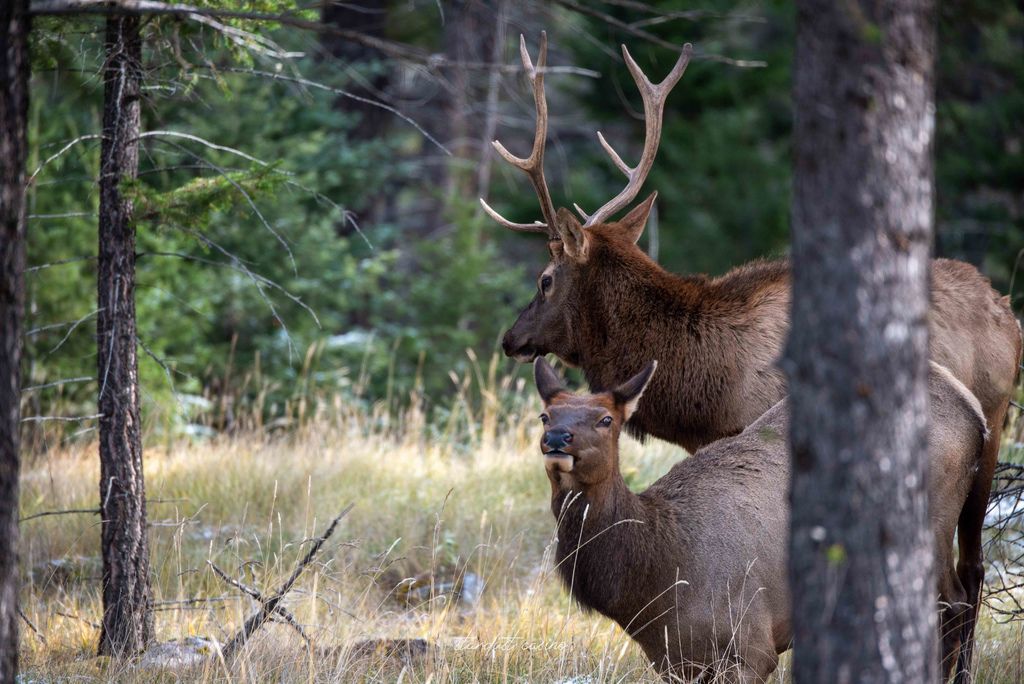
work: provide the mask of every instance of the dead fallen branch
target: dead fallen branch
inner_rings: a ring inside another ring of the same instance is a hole
[[[101,625],[78,615],[61,611],[53,611],[56,615],[81,622],[88,625],[94,629],[99,630],[101,629]]]
[[[240,600],[241,597],[235,596],[219,596],[215,597],[200,597],[177,600],[157,601],[152,604],[152,611],[162,611],[182,609],[190,609],[197,606],[205,608],[214,603],[225,603]]]
[[[48,642],[45,637],[25,613],[19,605],[18,609],[18,613],[21,618],[35,635],[44,645]]]
[[[208,563],[215,573],[224,581],[257,601],[259,605],[257,611],[248,618],[239,631],[222,649],[222,654],[225,660],[231,660],[240,650],[254,633],[267,621],[279,621],[287,624],[297,631],[306,643],[308,647],[312,648],[312,641],[293,616],[283,605],[283,600],[299,578],[306,567],[312,562],[323,545],[332,535],[340,522],[352,508],[354,504],[348,504],[331,523],[322,536],[315,539],[312,545],[291,575],[278,589],[273,595],[267,598],[257,589],[232,578],[210,561]]]

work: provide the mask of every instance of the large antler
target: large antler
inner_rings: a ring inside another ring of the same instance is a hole
[[[499,154],[509,163],[524,171],[528,176],[537,194],[545,222],[517,223],[507,220],[490,207],[483,198],[479,198],[481,205],[490,217],[505,227],[515,231],[545,233],[552,237],[555,233],[555,211],[544,175],[543,162],[547,133],[548,113],[543,81],[547,55],[547,41],[546,32],[541,32],[539,57],[535,68],[528,53],[524,36],[520,35],[520,52],[525,71],[532,85],[537,115],[536,128],[533,146],[530,156],[526,158],[520,158],[513,155],[497,140],[492,143]]]
[[[589,216],[577,205],[573,205],[585,220],[584,227],[603,222],[634,200],[652,167],[659,145],[661,136],[664,104],[669,93],[680,79],[688,66],[692,52],[692,44],[686,43],[673,69],[661,83],[655,85],[647,78],[628,52],[626,45],[622,46],[623,56],[643,99],[645,122],[645,141],[642,157],[635,167],[629,167],[605,139],[601,132],[597,133],[600,143],[615,164],[628,178],[627,186],[615,197]]]

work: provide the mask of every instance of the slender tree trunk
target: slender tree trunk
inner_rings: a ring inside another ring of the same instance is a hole
[[[97,325],[100,438],[103,581],[103,616],[99,653],[126,657],[142,651],[152,636],[151,601],[136,350],[135,287],[135,232],[131,203],[120,194],[121,180],[135,177],[138,169],[138,138],[140,130],[141,45],[138,16],[114,16],[107,19],[103,133],[101,153],[98,271],[98,320]]]
[[[489,197],[494,154],[491,142],[496,136],[499,113],[498,99],[501,82],[501,66],[504,60],[508,17],[507,0],[497,0],[494,4],[495,26],[492,39],[491,64],[488,75],[485,104],[485,115],[482,135],[479,144],[479,156],[475,192],[478,197]],[[477,204],[477,216],[481,215],[483,209]]]
[[[502,46],[497,45],[499,33],[504,33],[504,7],[497,3],[474,0],[457,0],[448,4],[444,32],[444,52],[456,65],[449,73],[450,84],[441,104],[448,144],[453,156],[446,170],[444,200],[439,207],[435,227],[442,220],[441,211],[450,199],[473,203],[478,195],[476,167],[482,151],[477,146],[484,144],[490,148],[490,139],[485,144],[480,135],[487,126],[487,110],[482,113],[475,109],[474,103],[487,101],[490,82],[484,83],[466,63],[488,63]]]
[[[18,664],[18,539],[20,386],[20,370],[24,300],[25,240],[25,164],[27,145],[28,87],[29,66],[28,49],[29,22],[27,0],[8,0],[0,4],[0,121],[0,683],[14,682]]]
[[[927,321],[930,248],[933,218],[932,138],[933,134],[934,7],[930,0],[802,0],[798,4],[795,86],[792,331],[786,353],[792,406],[792,450],[790,580],[793,591],[794,679],[800,682],[932,682],[938,679],[937,612],[927,511]]]

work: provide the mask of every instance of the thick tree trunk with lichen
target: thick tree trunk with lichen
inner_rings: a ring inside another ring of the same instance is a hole
[[[794,680],[804,682],[928,682],[937,680],[937,618],[927,506],[926,474],[927,442],[928,274],[933,215],[932,178],[934,8],[931,0],[850,1],[804,0],[798,4],[795,92],[792,327],[786,355],[792,411],[792,452],[790,578],[793,590]]]
[[[151,599],[138,385],[135,304],[135,232],[131,202],[119,191],[122,180],[137,175],[140,122],[141,45],[137,16],[114,16],[107,19],[103,133],[101,151],[98,274],[98,320],[97,324],[101,478],[100,487],[103,573],[102,577],[103,615],[99,653],[125,657],[141,652],[152,637]]]
[[[17,673],[18,661],[18,543],[20,380],[24,303],[25,234],[25,164],[27,145],[28,86],[29,68],[28,40],[29,24],[27,0],[8,0],[0,6],[0,182],[0,683],[13,682]]]

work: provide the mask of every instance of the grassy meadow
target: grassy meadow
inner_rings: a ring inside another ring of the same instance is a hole
[[[549,508],[550,489],[537,452],[539,402],[523,381],[493,382],[493,371],[474,401],[457,401],[445,425],[431,427],[415,409],[394,420],[386,409],[355,408],[334,398],[312,401],[296,410],[304,418],[289,432],[254,427],[233,435],[196,440],[150,438],[145,455],[157,640],[164,642],[199,637],[225,643],[254,609],[255,603],[216,577],[207,562],[269,594],[290,574],[314,537],[350,502],[353,508],[284,602],[315,646],[310,650],[293,627],[279,623],[266,624],[233,663],[227,664],[207,641],[192,641],[198,662],[187,667],[175,659],[146,658],[132,664],[95,657],[100,611],[97,517],[88,513],[38,517],[22,523],[23,609],[39,633],[25,627],[22,634],[23,681],[109,681],[295,682],[300,681],[557,681],[561,682],[660,681],[636,646],[611,621],[583,612],[569,600],[550,562],[554,520]],[[23,473],[22,516],[60,509],[95,508],[99,471],[96,444],[81,440],[29,456]],[[998,624],[988,615],[979,633],[978,682],[1024,682],[1022,623]],[[670,444],[626,442],[622,460],[630,486],[643,488],[686,454]],[[384,646],[389,639],[415,640],[397,651]],[[786,681],[785,660],[774,681]]]

